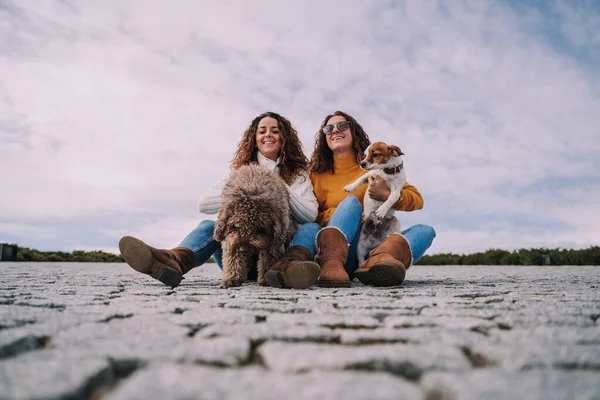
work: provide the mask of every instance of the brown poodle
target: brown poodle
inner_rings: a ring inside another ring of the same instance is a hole
[[[252,265],[253,256],[258,255],[258,284],[265,285],[264,274],[276,263],[283,253],[287,242],[290,219],[289,194],[286,185],[277,174],[255,164],[249,164],[233,170],[224,186],[221,204],[213,237],[222,244],[223,254],[223,277],[222,289],[241,285],[248,277],[248,272]]]

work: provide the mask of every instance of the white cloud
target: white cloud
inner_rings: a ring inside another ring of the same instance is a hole
[[[0,161],[1,196],[0,239],[32,243],[41,248],[50,244],[43,236],[10,226],[37,226],[41,220],[59,230],[66,223],[103,220],[101,226],[86,226],[81,236],[103,234],[104,248],[114,247],[120,235],[134,232],[155,245],[174,245],[205,216],[195,214],[195,203],[205,187],[225,173],[240,136],[253,117],[264,110],[275,110],[290,118],[299,131],[308,155],[312,151],[314,135],[323,116],[338,108],[355,115],[373,139],[397,143],[405,151],[409,179],[425,195],[426,209],[402,216],[404,226],[422,221],[437,227],[438,235],[431,252],[474,251],[494,247],[529,247],[567,243],[573,246],[596,244],[600,232],[589,223],[600,188],[598,137],[600,124],[599,69],[589,65],[597,56],[598,35],[587,35],[597,27],[600,11],[592,5],[555,2],[550,10],[562,21],[553,32],[576,51],[564,51],[538,32],[546,23],[540,11],[522,4],[517,11],[500,2],[444,3],[441,10],[435,2],[305,2],[293,4],[272,1],[176,2],[168,6],[159,1],[53,2],[6,2],[0,8],[0,137],[4,147]],[[64,238],[50,243],[65,249],[87,243]],[[550,190],[545,182],[555,178],[575,183]],[[534,228],[520,220],[527,220],[548,229]],[[583,52],[591,57],[575,57]]]

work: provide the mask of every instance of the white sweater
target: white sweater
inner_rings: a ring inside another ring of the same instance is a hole
[[[318,214],[318,203],[314,194],[312,183],[307,172],[303,171],[288,188],[290,196],[291,222],[290,229],[293,233],[297,228],[297,224],[303,224],[315,221]],[[222,189],[227,179],[227,177],[211,186],[207,192],[202,196],[198,202],[198,208],[201,213],[212,215],[218,213],[221,202]],[[259,152],[257,157],[258,164],[274,172],[279,173],[279,159],[274,161],[265,157]]]

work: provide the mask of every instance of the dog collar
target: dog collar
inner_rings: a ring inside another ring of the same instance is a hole
[[[394,168],[384,168],[383,170],[386,174],[390,174],[390,175],[398,173],[403,169],[403,164],[400,165]]]

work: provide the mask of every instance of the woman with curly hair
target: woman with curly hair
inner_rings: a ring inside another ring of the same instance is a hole
[[[407,268],[420,259],[435,237],[434,228],[426,225],[416,225],[398,234],[392,234],[370,253],[369,257],[359,268],[356,252],[362,215],[362,205],[365,194],[376,200],[386,201],[390,194],[390,189],[382,179],[369,178],[369,184],[361,186],[351,194],[344,191],[344,186],[367,173],[358,166],[370,141],[362,126],[351,116],[339,110],[325,117],[316,136],[316,142],[309,166],[310,176],[319,205],[319,212],[316,223],[303,225],[303,229],[313,231],[318,249],[315,265],[320,266],[320,276],[302,274],[302,270],[309,270],[306,261],[284,256],[269,273],[278,275],[281,284],[274,286],[299,288],[303,282],[308,287],[318,279],[321,287],[349,287],[354,276],[366,284],[381,286],[392,286],[402,283]],[[394,210],[409,211],[422,209],[424,201],[416,187],[406,183],[402,189],[400,198],[393,206]]]
[[[308,160],[302,150],[302,146],[297,133],[288,119],[274,112],[265,112],[254,119],[244,133],[230,167],[235,169],[248,164],[258,164],[269,170],[277,172],[287,185],[290,196],[291,223],[289,228],[295,232],[300,224],[314,222],[317,215],[318,206],[307,170]],[[212,256],[220,267],[222,266],[222,252],[220,243],[213,238],[216,221],[204,220],[182,240],[179,246],[172,249],[157,249],[129,235],[120,239],[119,246],[121,254],[127,263],[135,270],[149,275],[167,285],[173,287],[178,286],[183,275],[195,267],[203,264]],[[198,203],[199,212],[206,214],[216,214],[219,210],[223,185],[226,178],[211,187]],[[314,248],[314,242],[308,246]]]

